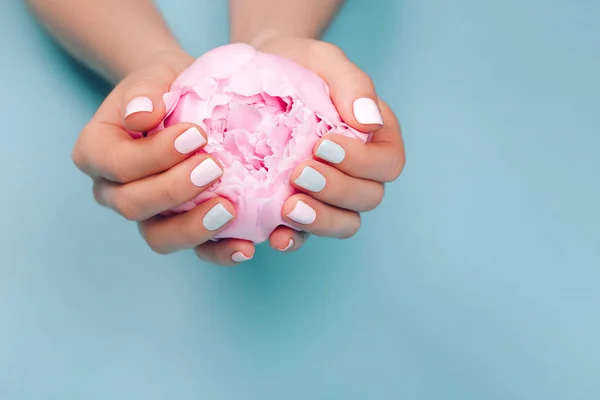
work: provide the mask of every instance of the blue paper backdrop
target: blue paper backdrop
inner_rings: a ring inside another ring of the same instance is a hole
[[[579,400],[600,398],[600,158],[599,112],[600,104],[600,3],[596,1],[530,1],[350,0],[327,36],[374,78],[380,94],[395,108],[403,124],[409,162],[402,177],[388,188],[384,204],[364,217],[364,225],[358,236],[345,242],[313,238],[299,254],[282,256],[262,247],[254,260],[237,269],[223,269],[201,263],[189,252],[166,257],[152,254],[139,237],[134,225],[93,204],[89,180],[74,168],[69,157],[76,136],[102,99],[104,87],[66,58],[39,29],[19,1],[0,3],[0,108],[3,122],[0,137],[0,368],[1,400],[138,399],[344,399],[486,400],[502,399]],[[225,1],[165,0],[158,2],[186,47],[195,55],[227,42],[227,13]]]

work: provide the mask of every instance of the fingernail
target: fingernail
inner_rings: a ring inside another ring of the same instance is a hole
[[[223,172],[215,162],[212,158],[207,158],[195,168],[191,173],[190,177],[192,182],[195,186],[202,187],[207,185],[215,180],[223,174]]]
[[[287,216],[294,221],[300,224],[307,225],[311,224],[315,221],[316,217],[316,211],[311,207],[307,204],[301,201],[298,201],[294,209]]]
[[[234,216],[228,212],[222,204],[217,204],[211,209],[207,212],[203,219],[203,224],[205,228],[209,231],[213,231],[217,230],[222,227],[230,221]]]
[[[193,127],[187,130],[175,139],[174,144],[175,149],[182,154],[187,154],[197,149],[206,144],[206,140],[197,128]]]
[[[307,166],[302,170],[300,176],[293,182],[298,186],[315,193],[322,191],[326,185],[326,178],[314,168]]]
[[[282,249],[277,249],[282,252],[283,252],[287,251],[293,247],[295,243],[296,242],[292,239],[290,239],[288,244],[287,247],[286,247]]]
[[[250,260],[253,258],[251,257],[247,257],[241,252],[235,252],[231,257],[232,261],[239,263]]]
[[[323,140],[317,149],[316,153],[315,153],[317,157],[333,164],[338,164],[342,162],[345,157],[345,150],[338,144],[332,141],[328,140]]]
[[[383,125],[383,120],[377,104],[376,105],[375,101],[369,98],[359,98],[354,101],[353,105],[353,109],[355,118],[359,123],[364,124],[376,124]]]
[[[152,112],[154,108],[153,109],[153,104],[151,99],[147,97],[136,97],[130,101],[126,108],[125,118],[135,113],[142,112]]]

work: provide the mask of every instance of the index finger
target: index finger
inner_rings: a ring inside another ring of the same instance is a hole
[[[127,183],[165,171],[195,153],[207,143],[206,135],[199,126],[189,123],[183,123],[171,126],[152,136],[134,139],[120,127],[99,122],[91,122],[82,132],[73,151],[73,159],[76,165],[84,172],[93,177],[100,177],[119,183]]]

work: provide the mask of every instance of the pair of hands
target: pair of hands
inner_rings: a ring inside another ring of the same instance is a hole
[[[141,234],[152,249],[161,255],[192,248],[201,259],[221,265],[234,265],[253,257],[255,249],[251,242],[235,239],[211,241],[214,236],[228,225],[212,228],[205,223],[207,214],[220,204],[235,218],[235,208],[226,198],[214,198],[184,214],[164,216],[160,214],[195,197],[218,179],[218,173],[212,182],[194,183],[193,174],[196,167],[211,157],[199,150],[207,143],[206,135],[200,127],[193,124],[177,124],[149,137],[133,140],[127,131],[146,132],[159,125],[166,113],[162,98],[178,75],[193,62],[194,58],[182,50],[174,49],[157,54],[142,67],[125,78],[112,91],[80,134],[73,151],[73,159],[78,168],[94,180],[93,191],[97,202],[116,211],[127,219],[137,223]],[[282,251],[294,251],[301,247],[308,234],[338,238],[352,237],[360,227],[360,213],[374,209],[383,200],[384,183],[394,181],[400,174],[406,161],[399,123],[390,108],[377,97],[371,79],[357,67],[335,45],[310,39],[290,38],[272,38],[256,46],[258,50],[288,58],[320,75],[330,87],[333,101],[344,122],[362,132],[374,132],[372,141],[366,144],[340,135],[329,135],[321,139],[314,147],[314,159],[304,162],[293,171],[291,181],[301,193],[292,196],[285,202],[282,212],[284,219],[299,230],[279,226],[271,235],[269,241],[272,248]],[[305,166],[310,166],[325,177],[326,186],[316,193],[294,183]],[[300,223],[288,217],[300,200],[317,213],[313,220]]]

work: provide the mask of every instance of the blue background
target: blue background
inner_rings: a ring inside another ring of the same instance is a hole
[[[3,122],[0,137],[1,224],[0,233],[0,400],[35,399],[487,399],[600,399],[600,158],[600,78],[600,4],[596,1],[531,1],[351,0],[327,35],[375,79],[380,95],[394,107],[403,123],[408,159],[404,175],[389,187],[383,206],[366,215],[359,235],[345,242],[314,238],[296,255],[280,255],[261,247],[254,260],[239,268],[225,269],[201,263],[189,252],[163,257],[149,252],[134,226],[93,203],[89,180],[71,164],[70,153],[77,134],[102,100],[106,89],[62,54],[42,32],[19,1],[0,3],[0,108]],[[159,1],[182,43],[195,55],[227,42],[226,1]]]

